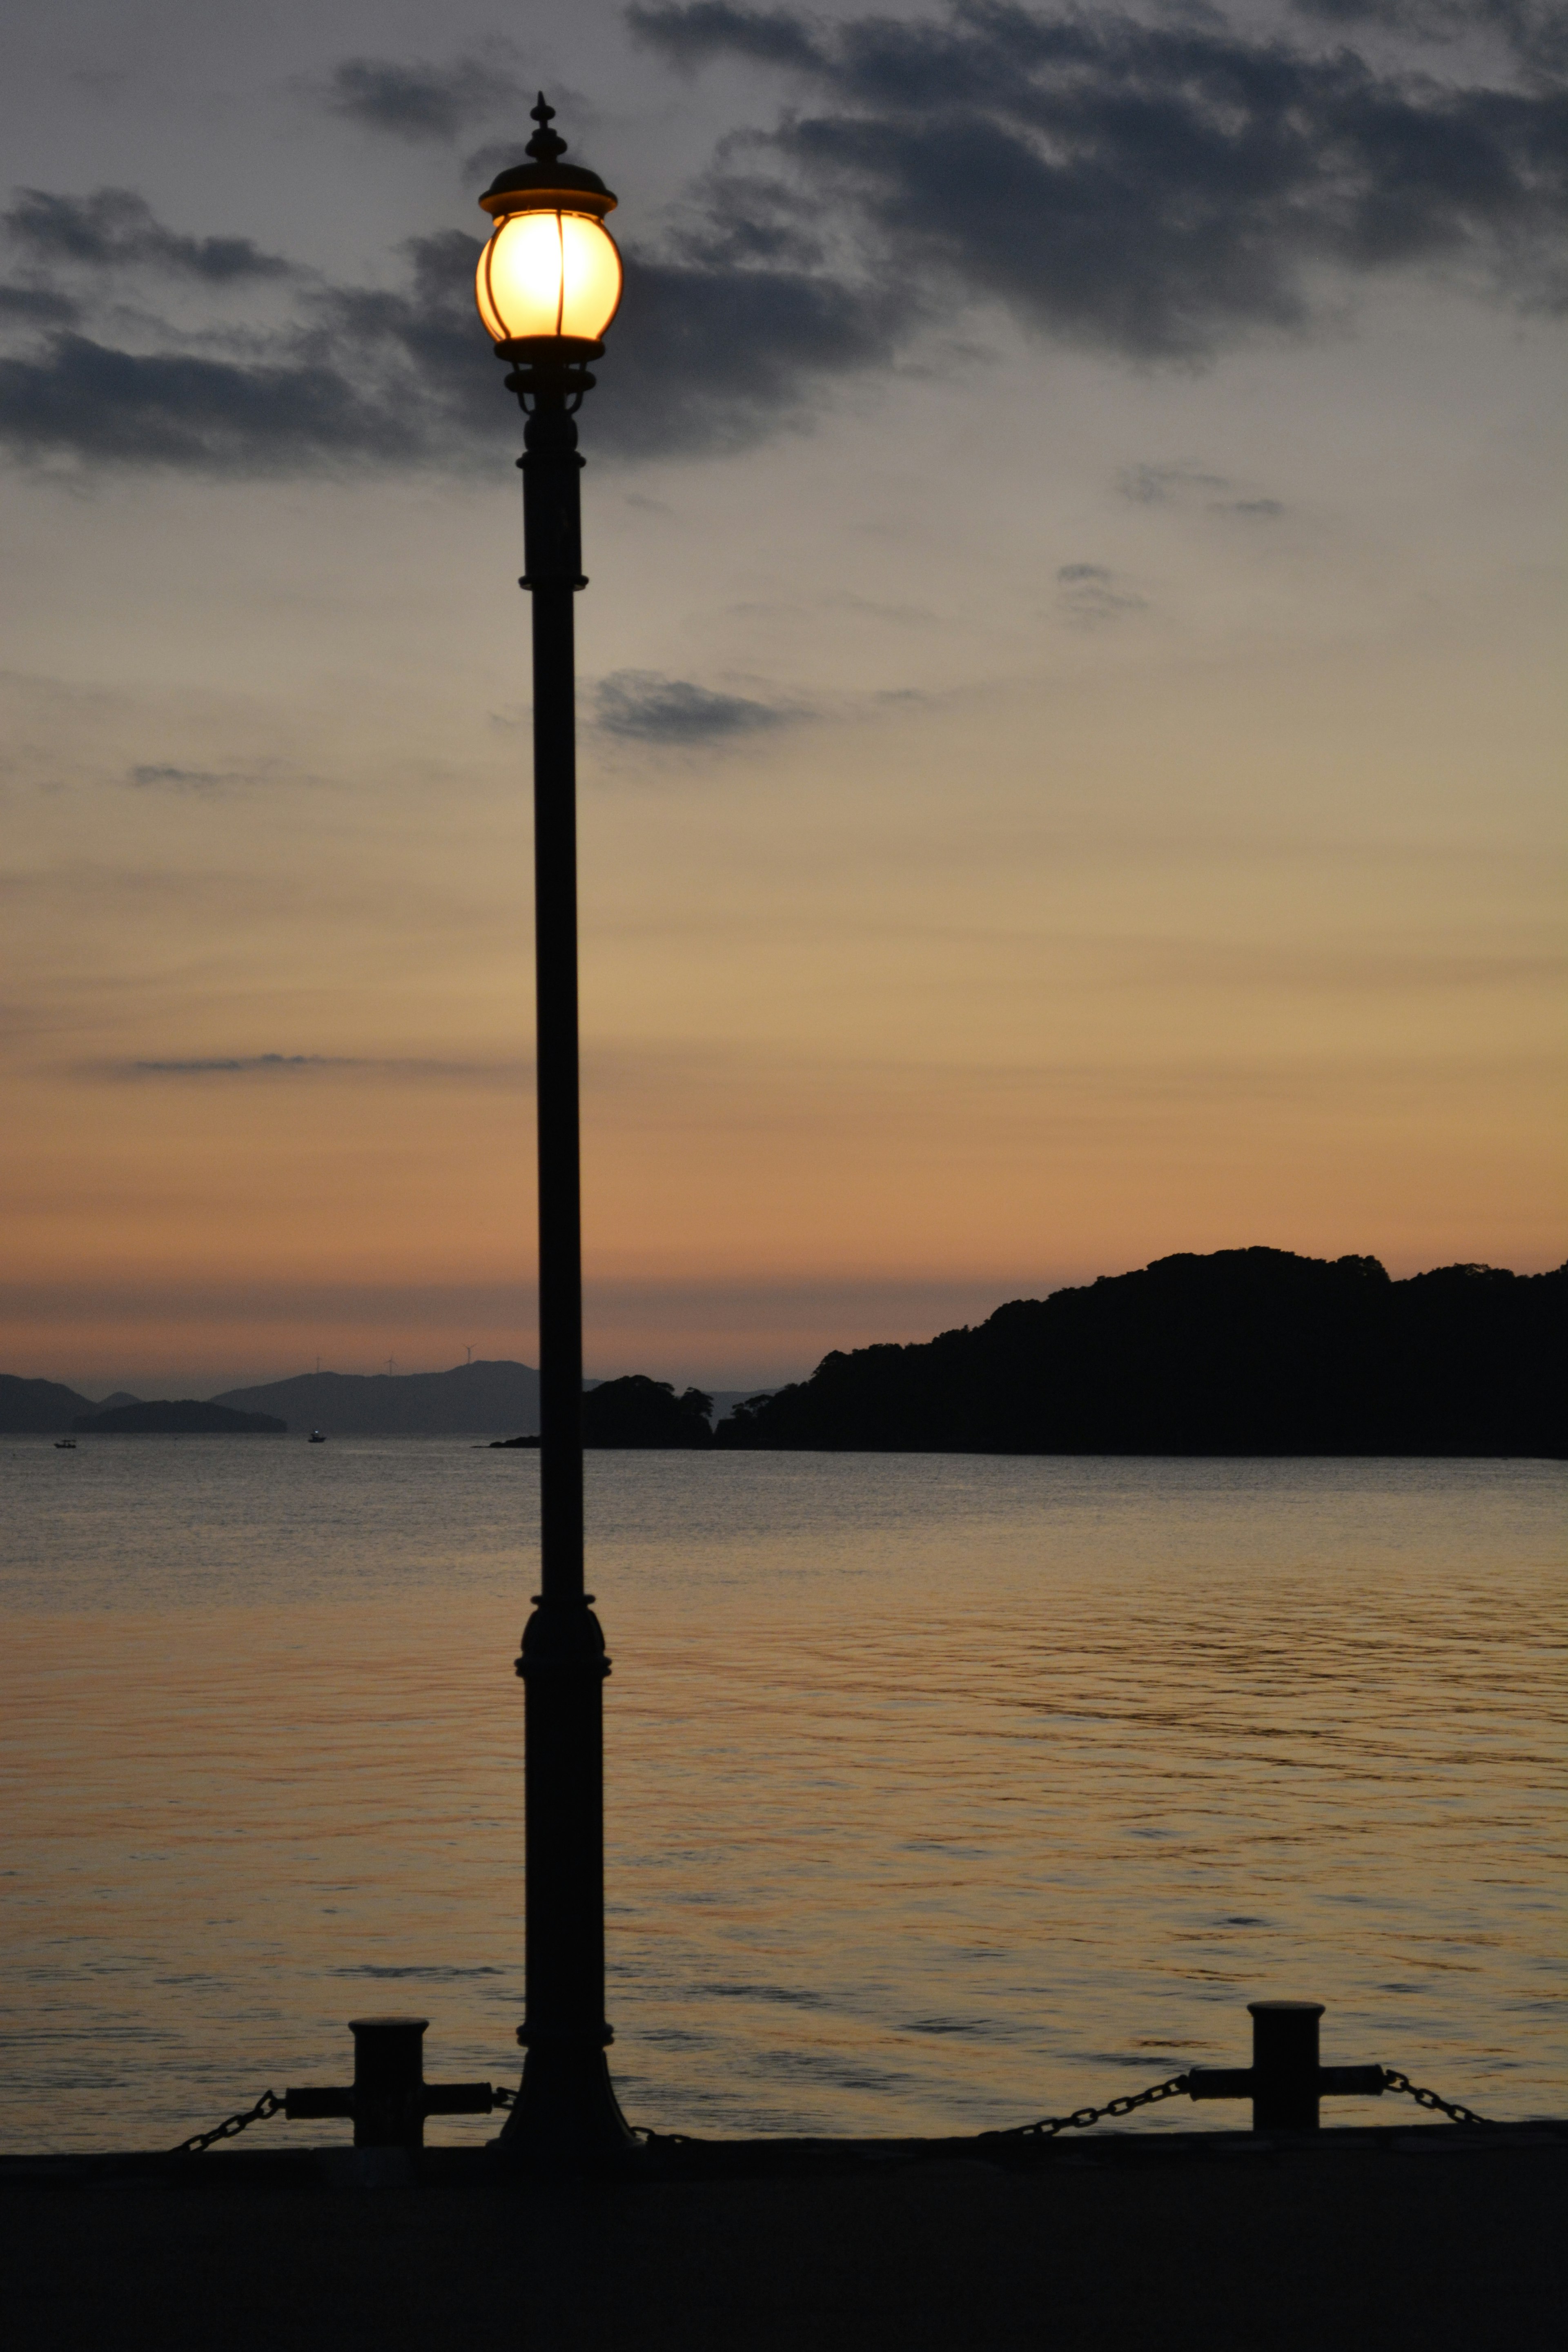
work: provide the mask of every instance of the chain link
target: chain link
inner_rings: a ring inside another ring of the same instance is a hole
[[[1186,2093],[1189,2078],[1184,2072],[1140,2092],[1113,2098],[1103,2106],[1080,2108],[1065,2116],[1044,2117],[1028,2124],[980,2134],[980,2138],[1049,2138],[1066,2130],[1088,2128],[1106,2117],[1120,2118],[1141,2108]]]
[[[1487,2126],[1492,2121],[1458,2104],[1447,2101],[1433,2090],[1415,2085],[1402,2072],[1385,2067],[1382,2070],[1385,2090],[1410,2095],[1421,2107],[1441,2113],[1454,2122]]]
[[[174,2155],[201,2153],[218,2141],[236,2137],[256,2122],[268,2119],[285,2110],[286,2101],[269,2088],[264,2093],[252,2108],[233,2115],[207,2132],[193,2136],[169,2152]]]

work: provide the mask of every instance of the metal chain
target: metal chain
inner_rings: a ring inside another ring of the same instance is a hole
[[[209,2131],[194,2136],[169,2151],[172,2155],[201,2153],[216,2142],[237,2136],[251,2125],[285,2111],[286,2100],[268,2088],[251,2109],[233,2115]]]
[[[237,2136],[252,2124],[285,2111],[286,2100],[268,2088],[251,2109],[236,2114],[205,2133],[195,2135],[177,2146],[170,2154],[200,2153],[219,2141]],[[516,2093],[509,2087],[491,2085],[489,2091],[492,2106],[510,2109],[515,2104]]]
[[[1489,2126],[1490,2120],[1458,2104],[1447,2101],[1432,2090],[1413,2084],[1407,2076],[1398,2071],[1385,2067],[1382,2069],[1385,2090],[1410,2095],[1422,2107],[1441,2113],[1454,2122]]]
[[[1050,2138],[1067,2130],[1089,2128],[1105,2118],[1120,2119],[1142,2108],[1185,2094],[1190,2079],[1184,2072],[1135,2094],[1119,2095],[1100,2107],[1082,2107],[1066,2116],[1043,2117],[1024,2125],[978,2134],[981,2139]],[[233,2115],[210,2130],[181,2142],[170,2154],[197,2154],[285,2110],[285,2099],[268,2088],[250,2109]],[[1382,2070],[1384,2089],[1411,2096],[1421,2107],[1442,2114],[1454,2122],[1486,2126],[1490,2120],[1458,2104],[1447,2101],[1431,2089],[1415,2085],[1404,2073],[1385,2067]],[[635,2129],[646,2144],[685,2144],[686,2135],[660,2133],[642,2126]],[[506,2085],[491,2085],[492,2106],[509,2110],[516,2105],[517,2093]]]
[[[1028,2124],[979,2134],[980,2138],[1049,2138],[1066,2130],[1087,2128],[1106,2117],[1119,2118],[1146,2106],[1186,2093],[1189,2078],[1184,2072],[1135,2094],[1118,2096],[1100,2107],[1083,2107],[1065,2116],[1045,2117]]]

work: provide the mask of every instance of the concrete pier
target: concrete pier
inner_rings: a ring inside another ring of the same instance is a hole
[[[9,2352],[222,2345],[226,2352],[396,2352],[490,2344],[549,2352],[636,2345],[640,2352],[995,2352],[1145,2345],[1216,2352],[1320,2352],[1328,2347],[1527,2347],[1554,2341],[1567,2301],[1561,2216],[1568,2207],[1568,2123],[1490,2129],[1415,2124],[1311,2134],[1098,2132],[1027,2149],[988,2141],[662,2143],[633,2179],[541,2184],[505,2169],[485,2150],[222,2150],[196,2158],[0,2158],[0,2247]]]

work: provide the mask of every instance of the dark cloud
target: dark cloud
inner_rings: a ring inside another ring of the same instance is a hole
[[[27,356],[0,359],[0,441],[23,458],[168,465],[184,470],[256,475],[310,468],[324,462],[409,459],[425,454],[419,422],[400,416],[393,402],[359,390],[331,361],[226,362],[174,351],[138,354],[112,348],[73,333],[59,333]]]
[[[1435,268],[1529,306],[1563,302],[1568,97],[1536,69],[1505,64],[1492,83],[1461,77],[1457,45],[1441,52],[1451,78],[1373,66],[1342,40],[1326,53],[1231,26],[1212,8],[1182,24],[957,0],[938,16],[847,19],[700,0],[698,5],[633,8],[633,29],[682,70],[726,56],[793,77],[796,101],[769,127],[732,136],[660,242],[628,251],[626,295],[586,420],[590,448],[632,456],[732,448],[812,420],[835,385],[893,366],[933,324],[949,341],[975,300],[1004,305],[1026,329],[1139,362],[1202,360],[1254,333],[1305,330],[1317,295],[1396,268]],[[400,279],[383,288],[329,288],[243,239],[199,238],[162,224],[136,194],[102,189],[84,197],[25,191],[5,219],[28,267],[0,303],[12,347],[0,362],[0,442],[22,458],[64,465],[160,465],[232,475],[497,463],[520,429],[476,322],[470,285],[479,239],[453,228],[409,243]],[[379,131],[446,140],[513,97],[505,48],[437,67],[352,58],[326,84],[327,103]],[[216,285],[274,278],[285,285],[288,315],[237,337],[159,327],[143,303],[121,340],[78,331],[70,273],[111,265],[132,291],[137,269]],[[1496,1],[1479,17],[1520,55],[1540,51],[1547,18],[1527,0]],[[1381,22],[1409,27],[1416,0],[1377,0]],[[1263,515],[1268,503],[1239,496],[1234,510]]]
[[[243,772],[197,770],[171,765],[139,764],[130,769],[126,781],[134,787],[141,789],[163,789],[180,792],[210,792],[232,785],[251,783],[258,780],[252,774]]]
[[[172,328],[161,350],[132,352],[66,331],[39,333],[29,349],[0,359],[0,444],[25,459],[85,464],[162,465],[216,474],[251,476],[387,466],[494,464],[520,437],[521,421],[478,323],[471,289],[480,238],[452,229],[408,243],[402,285],[384,289],[297,287],[290,320],[237,341],[234,357],[180,347]],[[695,251],[663,262],[627,255],[626,299],[590,415],[595,448],[633,455],[736,446],[810,413],[821,380],[892,358],[900,305],[805,270],[743,268]],[[47,329],[55,312],[33,302],[22,322]]]
[[[472,282],[479,239],[449,230],[405,246],[404,283],[393,289],[336,289],[302,279],[291,289],[290,316],[275,327],[254,326],[228,341],[209,322],[197,338],[144,319],[141,331],[163,348],[132,351],[68,331],[42,332],[26,350],[0,359],[0,444],[23,459],[83,465],[162,465],[195,472],[250,477],[391,465],[463,465],[481,448],[499,455],[509,428],[509,408],[473,307]]]
[[[37,260],[104,268],[149,268],[197,279],[210,286],[293,276],[292,265],[242,237],[196,237],[174,231],[160,223],[144,199],[132,190],[104,187],[82,197],[23,188],[0,223],[14,243]]]
[[[1300,329],[1310,318],[1312,274],[1444,264],[1533,302],[1562,301],[1567,102],[1559,89],[1442,83],[1415,69],[1378,71],[1344,45],[1320,55],[1233,26],[1211,11],[1189,25],[1151,24],[1115,15],[1044,14],[988,0],[959,0],[940,18],[859,17],[832,27],[794,10],[758,16],[706,0],[696,7],[633,7],[632,28],[682,68],[724,55],[756,58],[780,50],[785,25],[799,34],[784,62],[816,85],[819,110],[792,110],[753,147],[773,168],[773,218],[789,207],[816,226],[837,208],[879,282],[909,287],[928,311],[934,293],[997,299],[1029,326],[1140,358],[1202,356],[1252,331]],[[732,185],[714,230],[734,236]]]
[[[727,0],[697,0],[690,6],[628,6],[626,18],[635,32],[661,49],[672,62],[692,70],[718,54],[727,54],[773,66],[819,71],[827,61],[811,20],[791,11],[743,9],[727,5]]]
[[[1128,614],[1145,609],[1145,600],[1120,583],[1116,574],[1105,566],[1087,562],[1078,562],[1060,566],[1056,575],[1062,591],[1062,603],[1068,617],[1081,625],[1096,625],[1113,621]]]
[[[1205,471],[1186,461],[1163,464],[1138,464],[1126,467],[1118,477],[1118,487],[1123,496],[1135,503],[1149,505],[1168,503],[1184,493],[1197,490],[1221,494],[1231,488],[1227,478]]]
[[[1568,16],[1557,0],[1291,0],[1292,8],[1303,18],[1335,26],[1373,27],[1429,42],[1450,42],[1481,34],[1493,34],[1525,67],[1554,74],[1568,67]]]
[[[78,1065],[79,1074],[100,1079],[126,1082],[145,1078],[169,1077],[186,1078],[289,1076],[313,1072],[347,1073],[374,1079],[489,1084],[513,1089],[531,1080],[534,1066],[528,1060],[488,1061],[425,1057],[336,1055],[310,1053],[263,1053],[152,1058]]]
[[[526,97],[514,74],[495,58],[469,54],[445,65],[357,57],[340,63],[318,89],[329,111],[374,131],[405,140],[447,142],[505,111],[522,113]]]
[[[910,306],[885,289],[867,289],[823,273],[740,266],[695,253],[677,263],[627,257],[626,288],[609,356],[602,365],[593,423],[595,440],[606,430],[616,446],[634,454],[740,446],[779,426],[808,417],[825,383],[892,362]]]
[[[1136,504],[1148,506],[1203,504],[1209,511],[1260,519],[1278,517],[1287,511],[1282,501],[1270,497],[1236,494],[1236,487],[1227,477],[1205,470],[1189,460],[1160,464],[1140,463],[1122,468],[1116,480],[1121,495]]]
[[[79,305],[58,289],[45,286],[0,282],[0,320],[10,320],[31,325],[58,327],[74,324],[79,316]]]
[[[649,671],[622,670],[603,678],[595,690],[593,704],[595,726],[608,734],[668,748],[690,748],[764,731],[797,719],[805,714],[790,707],[713,691]]]
[[[130,1071],[141,1074],[194,1076],[294,1070],[321,1067],[354,1067],[363,1066],[351,1058],[314,1055],[267,1053],[259,1055],[191,1059],[140,1060],[124,1066]]]
[[[510,138],[489,141],[464,157],[461,166],[461,179],[464,188],[483,190],[503,171],[516,164],[522,153],[525,142],[519,134]]]

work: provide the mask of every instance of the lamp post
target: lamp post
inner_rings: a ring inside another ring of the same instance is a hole
[[[478,307],[527,417],[522,458],[526,572],[520,584],[531,593],[533,682],[535,928],[541,1412],[542,1573],[517,1667],[525,1684],[526,2015],[518,2036],[527,2053],[517,2103],[500,2138],[503,2150],[531,2162],[602,2161],[634,2145],[613,2093],[605,2056],[603,1839],[602,1687],[610,1664],[584,1579],[581,1252],[576,904],[574,594],[587,584],[582,574],[576,410],[595,380],[588,369],[620,299],[620,257],[603,221],[616,201],[596,174],[559,162],[565,150],[542,92],[525,163],[500,174],[479,202],[496,223],[477,268]]]

